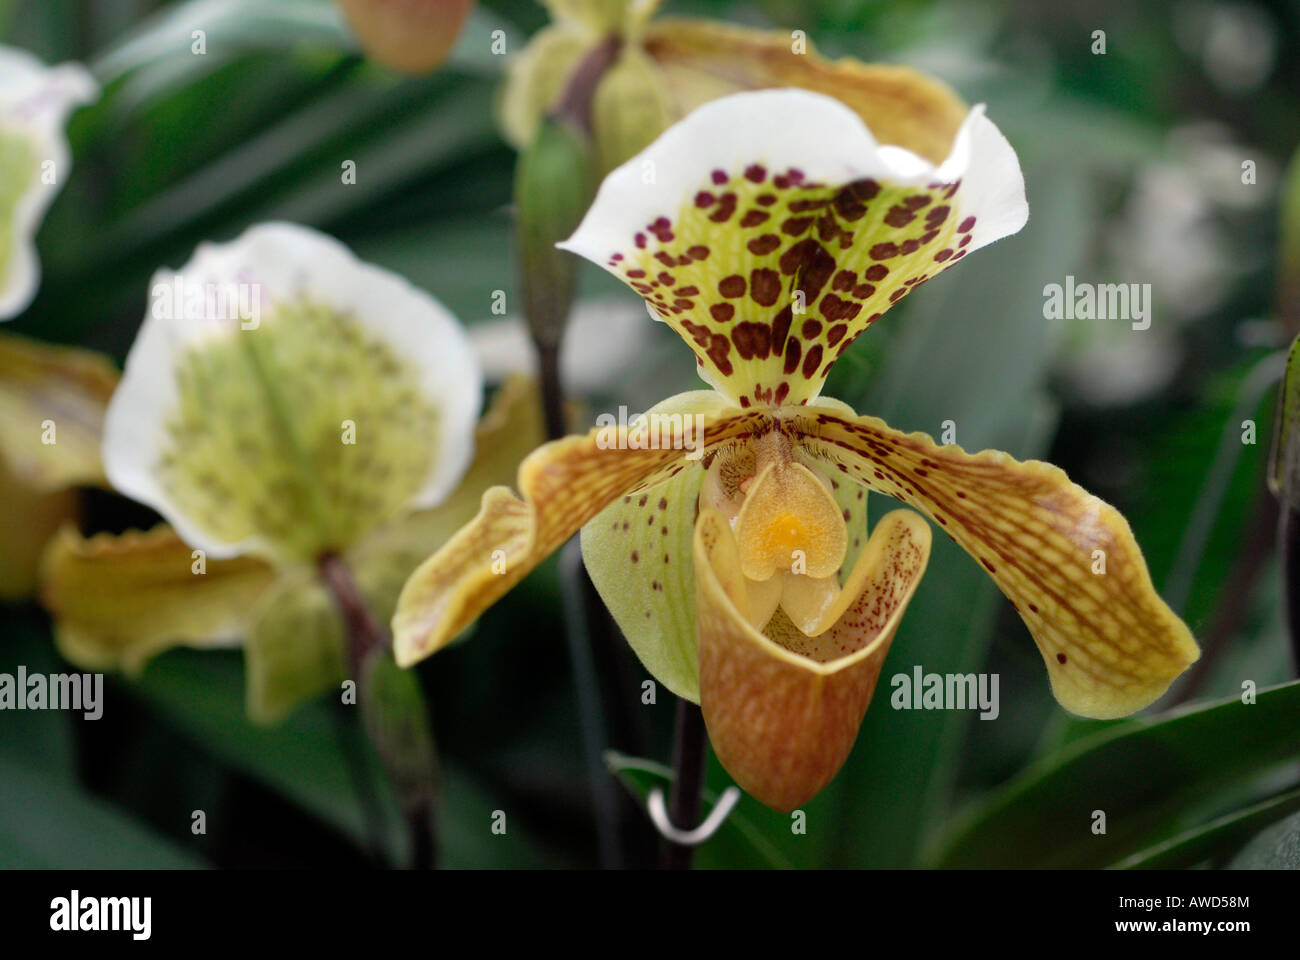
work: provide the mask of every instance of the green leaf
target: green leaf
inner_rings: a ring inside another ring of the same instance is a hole
[[[74,724],[95,723],[61,711],[6,711],[0,754],[0,869],[103,869],[146,868],[163,869],[202,868],[205,860],[136,820],[115,805],[86,793],[79,784],[72,732]],[[69,669],[55,655],[49,637],[26,617],[10,609],[1,670],[11,673],[20,662],[31,673],[54,674]]]
[[[1295,718],[1300,711],[1300,680],[1260,692],[1254,705],[1235,700],[1108,728],[1041,761],[978,807],[950,837],[935,861],[943,867],[1098,867],[1113,863],[1167,837],[1181,826],[1190,809],[1216,790],[1238,788],[1243,780],[1300,754]],[[1105,812],[1106,834],[1093,834],[1094,811]]]
[[[164,60],[176,60],[190,65],[191,69],[202,69],[209,57],[220,60],[251,48],[283,49],[312,43],[339,50],[355,50],[356,46],[336,4],[307,0],[191,0],[168,8],[143,23],[98,58],[91,66],[99,81],[106,84],[136,70],[155,65]],[[195,29],[204,31],[205,54],[198,56],[193,50]]]
[[[438,759],[431,731],[431,721],[418,675],[414,671],[398,668],[386,650],[371,655],[362,669],[362,689],[361,702],[365,726],[371,742],[383,760],[400,805],[409,812],[429,810],[436,804]]]
[[[544,118],[531,144],[520,157],[516,176],[515,195],[520,272],[524,299],[524,313],[535,340],[550,345],[560,343],[572,304],[578,259],[569,252],[557,249],[556,244],[570,236],[581,220],[594,194],[590,144],[585,135],[562,120]]]
[[[368,831],[328,703],[319,701],[303,706],[278,727],[261,727],[247,720],[239,658],[212,651],[177,650],[152,662],[137,689],[176,726],[212,751],[220,760],[248,774],[363,845]],[[439,863],[451,868],[538,867],[558,865],[555,855],[535,842],[519,815],[511,816],[506,836],[491,834],[491,819],[494,809],[512,810],[509,804],[455,766],[446,763],[441,772],[440,840]],[[406,840],[393,797],[376,755],[365,754],[367,778],[383,804],[386,852],[393,863],[404,863]]]
[[[747,796],[743,797],[714,835],[697,849],[696,865],[701,868],[762,868],[791,869],[793,865],[755,824],[751,816],[758,803]],[[605,751],[605,761],[608,768],[644,807],[652,790],[657,787],[667,790],[674,778],[670,767],[649,760],[627,756],[615,751]],[[702,792],[705,810],[711,809],[718,799],[718,794],[706,788]]]
[[[0,758],[0,839],[0,867],[7,869],[184,869],[205,867],[203,860],[114,808],[43,772],[39,772],[5,758]]]
[[[1295,814],[1261,833],[1242,850],[1229,864],[1230,869],[1273,869],[1300,870],[1300,814]]]
[[[1231,853],[1262,828],[1300,809],[1300,789],[1294,789],[1262,802],[1224,816],[1204,825],[1185,832],[1126,859],[1116,866],[1125,869],[1166,869],[1190,867]]]

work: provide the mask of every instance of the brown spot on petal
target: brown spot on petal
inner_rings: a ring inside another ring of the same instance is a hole
[[[809,350],[804,359],[802,367],[802,371],[805,378],[812,379],[817,370],[822,358],[823,350],[820,345],[814,345]]]
[[[718,288],[721,295],[728,298],[734,299],[744,296],[746,289],[746,282],[741,276],[733,274],[722,279],[719,283]]]
[[[763,268],[752,270],[750,277],[750,297],[761,306],[771,306],[776,303],[781,291],[780,277],[774,270]]]
[[[765,324],[750,322],[744,322],[736,325],[732,332],[732,340],[740,357],[745,360],[756,358],[763,359],[769,356],[771,344],[771,329]]]

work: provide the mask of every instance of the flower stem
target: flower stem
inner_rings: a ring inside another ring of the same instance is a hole
[[[591,108],[598,82],[617,59],[622,46],[622,39],[616,35],[610,35],[592,49],[571,73],[552,114],[576,129],[588,134],[592,133]]]
[[[1283,602],[1284,619],[1290,639],[1293,672],[1300,676],[1300,511],[1286,503],[1282,507],[1279,534],[1282,570]]]
[[[578,693],[579,721],[587,735],[583,739],[601,850],[617,852],[614,858],[602,852],[602,867],[651,865],[654,861],[654,838],[646,820],[623,792],[613,790],[613,778],[604,768],[603,751],[610,747],[641,757],[647,749],[644,725],[636,709],[635,679],[628,668],[626,651],[580,559],[572,576],[577,589],[570,592],[565,601],[575,606],[573,618],[584,625],[585,638],[571,638],[571,643],[586,643],[586,650],[572,649],[571,674]],[[539,360],[542,399],[548,440],[558,439],[569,433],[564,412],[565,401],[558,364],[559,346],[533,339]]]
[[[361,736],[360,725],[355,723],[348,707],[336,702],[329,711],[335,728],[335,732],[353,790],[362,813],[366,839],[367,850],[372,861],[378,865],[387,865],[385,837],[387,826],[383,809],[375,790],[370,768],[367,762],[367,747]]]
[[[669,819],[676,828],[689,831],[698,825],[700,818],[701,793],[706,769],[707,751],[707,735],[700,706],[679,697],[676,713],[672,764],[674,775],[668,806]],[[685,870],[691,867],[694,855],[694,847],[680,845],[665,841],[664,869]]]
[[[564,399],[559,367],[559,358],[561,342],[558,338],[553,342],[544,342],[540,339],[534,338],[534,344],[538,357],[545,428],[548,440],[558,439],[566,435],[568,431],[564,409]]]
[[[369,657],[386,648],[388,643],[385,631],[373,614],[361,593],[345,560],[338,554],[328,553],[321,556],[318,565],[321,579],[331,594],[344,621],[349,672],[353,680],[360,683],[365,665]]]
[[[415,676],[394,677],[390,639],[363,596],[346,561],[339,554],[327,553],[318,558],[318,571],[344,621],[348,670],[357,687],[358,699],[363,708],[361,723],[381,760],[407,824],[411,852],[410,862],[413,869],[430,869],[436,865],[437,837],[434,807],[437,791],[437,770],[427,716]],[[362,802],[371,817],[365,791],[359,787],[365,770],[354,770]]]

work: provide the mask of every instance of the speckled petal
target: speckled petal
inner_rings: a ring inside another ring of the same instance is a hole
[[[1023,180],[1014,150],[977,106],[957,133],[948,157],[939,167],[901,147],[880,145],[854,112],[833,98],[798,90],[772,90],[732,95],[700,108],[606,178],[588,215],[564,247],[603,266],[644,296],[653,314],[668,323],[694,349],[702,378],[743,406],[805,403],[817,395],[836,357],[893,303],[973,250],[1020,229],[1027,219]]]
[[[407,667],[439,650],[583,526],[619,497],[641,493],[689,469],[698,469],[698,459],[687,459],[688,451],[660,445],[651,449],[630,445],[627,427],[609,426],[542,445],[520,465],[517,484],[523,500],[504,487],[492,487],[484,495],[478,516],[416,570],[402,591],[392,623],[396,661]],[[756,413],[732,412],[706,418],[702,445],[695,445],[703,451],[750,434],[766,418]]]
[[[629,494],[615,501],[582,528],[582,556],[594,586],[645,668],[674,694],[698,702],[698,658],[696,648],[694,568],[692,557],[692,538],[704,470],[698,461],[678,475],[635,496]],[[651,409],[650,414],[717,416],[725,411],[726,400],[713,391],[695,391],[675,396]]]
[[[1044,659],[1056,698],[1067,710],[1086,717],[1109,718],[1127,715],[1152,703],[1200,653],[1190,631],[1156,593],[1141,552],[1123,515],[1070,481],[1060,468],[1037,461],[1021,462],[998,450],[969,455],[958,446],[937,446],[926,434],[902,434],[874,417],[846,417],[840,409],[812,407],[791,417],[784,426],[802,447],[835,470],[924,512],[985,568],[1024,620]]]
[[[930,528],[915,514],[901,509],[882,517],[849,579],[853,589],[832,625],[816,637],[803,634],[779,609],[761,633],[748,623],[746,583],[740,568],[740,556],[725,517],[716,510],[704,510],[696,527],[694,554],[697,568],[701,705],[713,748],[721,764],[744,789],[775,810],[791,810],[810,800],[834,777],[852,748],[893,636],[926,566],[930,544]]]

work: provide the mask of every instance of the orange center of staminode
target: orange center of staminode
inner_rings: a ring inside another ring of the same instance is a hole
[[[765,533],[771,547],[785,549],[807,548],[809,540],[808,534],[799,517],[789,513],[783,513],[771,521]]]
[[[778,439],[765,438],[756,445],[756,476],[746,492],[734,527],[744,576],[752,580],[765,581],[779,573],[805,574],[815,578],[832,576],[839,570],[847,550],[847,530],[840,510],[825,483],[807,467],[793,459],[789,448]]]

